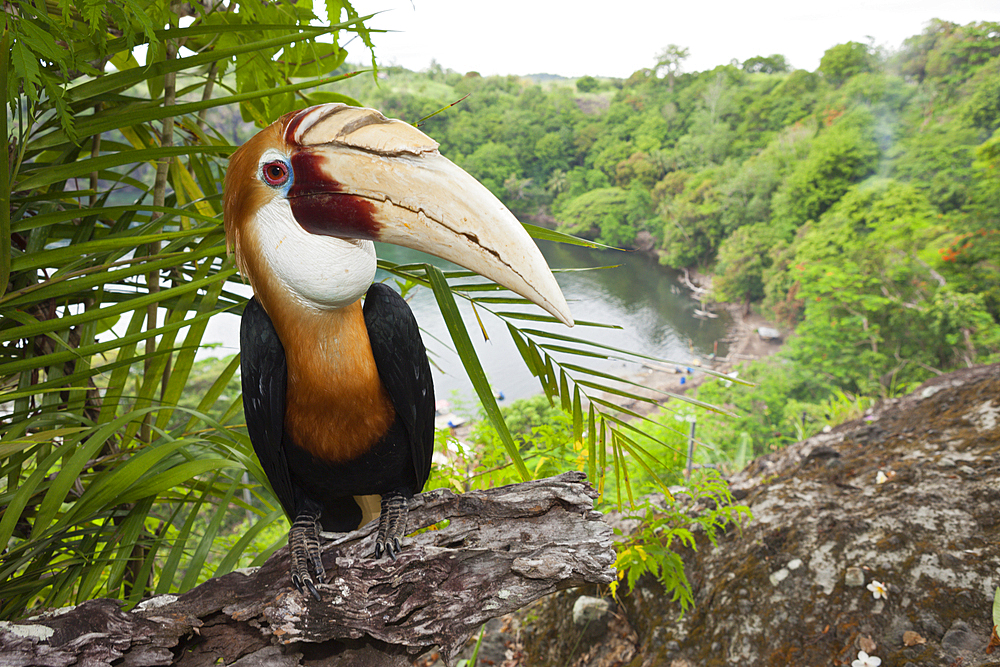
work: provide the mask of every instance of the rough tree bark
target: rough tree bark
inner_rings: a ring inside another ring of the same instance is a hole
[[[222,664],[235,666],[362,665],[374,667],[408,664],[415,655],[439,646],[444,656],[453,659],[467,638],[487,620],[510,612],[554,591],[588,583],[610,583],[614,557],[611,529],[591,507],[596,494],[580,473],[567,473],[557,477],[457,496],[444,489],[416,496],[410,507],[409,522],[414,530],[448,520],[448,525],[409,538],[398,560],[372,560],[374,524],[324,544],[328,584],[321,586],[322,602],[291,588],[287,547],[276,553],[263,567],[215,578],[182,595],[151,598],[131,612],[122,612],[118,600],[91,600],[74,608],[56,610],[17,624],[0,624],[0,667],[26,666],[51,667],[118,665],[129,667],[166,665],[201,666]]]

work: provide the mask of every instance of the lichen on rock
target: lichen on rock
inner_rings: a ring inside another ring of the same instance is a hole
[[[750,507],[755,520],[723,536],[716,548],[706,541],[684,555],[696,605],[683,616],[653,578],[641,578],[632,593],[622,595],[619,613],[635,633],[635,653],[620,663],[632,666],[727,666],[850,665],[862,650],[881,659],[883,667],[975,666],[1000,665],[998,659],[985,653],[992,626],[991,608],[995,587],[1000,585],[1000,365],[968,369],[937,377],[905,397],[882,402],[865,417],[758,459],[731,480],[734,495]],[[539,626],[550,628],[533,645],[555,649],[561,625],[542,616]],[[550,653],[525,664],[570,664],[577,656]],[[565,614],[572,602],[540,602],[539,610],[560,606]]]

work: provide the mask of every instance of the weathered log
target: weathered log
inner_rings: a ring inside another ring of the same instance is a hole
[[[47,667],[115,665],[132,666],[272,665],[286,667],[308,664],[381,666],[409,664],[414,656],[439,646],[443,656],[453,658],[469,636],[487,620],[513,611],[551,592],[588,583],[609,583],[614,575],[611,529],[592,508],[595,493],[580,473],[566,473],[557,477],[460,495],[442,489],[414,497],[409,516],[411,529],[436,527],[410,538],[397,560],[373,560],[374,523],[323,545],[328,584],[321,586],[321,602],[291,588],[287,548],[280,550],[260,568],[220,576],[180,596],[160,596],[146,601],[130,613],[121,611],[119,600],[96,600],[36,617],[15,625],[0,625],[0,667],[27,666]]]

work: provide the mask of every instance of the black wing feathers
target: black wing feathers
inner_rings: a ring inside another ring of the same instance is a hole
[[[418,484],[413,493],[420,492],[429,475],[434,442],[434,396],[431,370],[416,320],[405,300],[390,287],[381,283],[374,283],[367,292],[363,310],[372,350],[379,375],[390,396],[393,406],[409,437]]]
[[[245,305],[241,326],[241,374],[244,408],[249,435],[255,451],[274,492],[288,516],[295,517],[296,490],[292,483],[282,442],[284,427],[286,384],[286,361],[284,349],[269,317],[255,297]]]

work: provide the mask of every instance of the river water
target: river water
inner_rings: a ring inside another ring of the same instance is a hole
[[[704,320],[693,317],[698,304],[678,283],[676,273],[659,265],[653,257],[642,253],[602,250],[541,241],[537,242],[551,267],[570,271],[555,273],[576,321],[618,325],[613,329],[577,325],[572,330],[560,324],[518,322],[522,327],[548,330],[685,365],[713,352],[715,341],[719,341],[719,355],[727,351],[722,339],[727,333],[731,320],[724,310],[717,319]],[[490,339],[484,340],[474,312],[464,299],[456,300],[485,371],[496,393],[504,395],[501,404],[542,392],[541,386],[523,363],[503,321],[480,308],[476,308]],[[420,288],[411,293],[410,304],[422,329],[427,348],[437,371],[434,376],[436,397],[471,406],[475,402],[473,388],[456,354],[451,351],[450,337],[431,290]],[[213,318],[204,341],[219,343],[216,355],[238,352],[239,324],[235,315]],[[572,357],[557,354],[553,356],[621,377],[636,375],[642,368],[639,362]],[[378,244],[378,256],[397,263],[428,262],[443,268],[457,268],[442,260],[396,246]],[[522,310],[543,314],[541,309],[531,305]],[[516,310],[516,306],[492,306],[497,310]],[[390,277],[380,270],[377,281]],[[589,267],[612,267],[595,270],[577,270]]]

